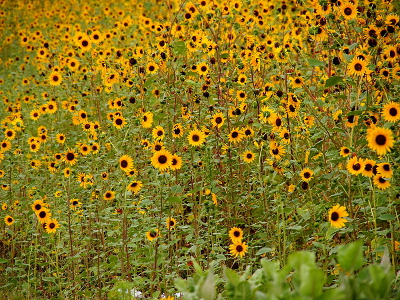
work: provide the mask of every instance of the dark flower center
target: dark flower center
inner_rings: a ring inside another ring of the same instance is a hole
[[[233,131],[231,135],[232,137],[233,138],[237,138],[239,135],[239,133],[235,131],[234,132]]]
[[[151,232],[150,233],[150,237],[154,238],[157,237],[157,232],[153,231]]]
[[[348,7],[347,8],[346,7],[344,11],[345,15],[350,16],[352,13],[352,9]]]
[[[57,76],[53,76],[53,81],[57,82],[59,79],[59,77]]]
[[[45,218],[47,214],[45,211],[41,211],[39,214],[40,219],[41,218]]]
[[[238,231],[236,231],[232,234],[236,237],[239,237],[240,236],[240,232]]]
[[[272,152],[274,155],[278,155],[279,154],[279,150],[280,149],[276,148],[272,150]]]
[[[221,117],[217,117],[215,120],[216,123],[218,124],[222,123],[222,118]]]
[[[353,165],[353,169],[356,171],[360,170],[361,166],[359,163],[357,163]]]
[[[197,135],[193,135],[192,138],[192,139],[194,142],[198,142],[200,139],[201,138]]]
[[[40,204],[36,204],[35,206],[35,210],[39,211],[42,207]]]
[[[387,181],[382,177],[379,177],[379,181],[382,185],[383,184]]]
[[[333,221],[337,221],[339,218],[339,216],[338,212],[333,212],[331,215],[331,220]]]
[[[68,154],[67,152],[66,158],[69,162],[70,161],[74,160],[75,156],[74,153],[69,152]]]
[[[356,71],[361,71],[362,69],[362,65],[360,63],[356,63],[354,67]]]
[[[249,153],[245,156],[249,159],[250,159],[254,156],[250,153]]]
[[[158,159],[158,162],[161,164],[165,164],[167,161],[167,157],[165,155],[161,155]]]
[[[398,113],[397,109],[393,107],[391,109],[390,107],[389,114],[392,116],[396,116]]]
[[[373,164],[366,164],[364,168],[366,171],[371,171],[373,166],[371,165]]]
[[[126,168],[128,166],[128,162],[126,160],[122,160],[124,161],[121,161],[121,166],[122,168]]]
[[[386,171],[390,171],[390,165],[388,164],[384,164],[383,167],[384,170]]]
[[[309,177],[310,179],[311,175],[309,172],[305,172],[304,174],[304,178],[308,179]]]
[[[385,145],[387,140],[385,136],[381,134],[377,136],[376,136],[375,140],[377,144],[381,146]]]
[[[236,247],[236,251],[240,253],[241,252],[243,251],[243,247],[241,245],[237,245]]]
[[[173,166],[177,165],[178,161],[174,158],[172,160],[172,164]]]
[[[55,224],[54,223],[50,223],[49,226],[50,229],[54,229],[55,228]]]
[[[84,40],[83,42],[82,40],[82,45],[83,47],[87,47],[89,43],[87,42],[89,41]]]
[[[122,119],[118,119],[120,118],[116,119],[115,123],[120,126],[120,124],[121,126],[123,122]]]

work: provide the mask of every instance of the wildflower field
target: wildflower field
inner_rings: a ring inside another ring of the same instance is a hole
[[[386,0],[250,0],[46,1],[0,0],[0,214],[0,299],[244,299],[400,299],[400,141],[400,16],[399,3]]]

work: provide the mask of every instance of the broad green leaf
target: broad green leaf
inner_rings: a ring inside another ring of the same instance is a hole
[[[175,196],[172,196],[168,198],[167,201],[171,203],[181,203],[181,199],[180,198]]]
[[[0,263],[8,263],[9,261],[9,260],[1,258],[0,261]]]
[[[380,216],[379,215],[378,219],[383,220],[391,220],[389,221],[395,220],[395,216],[391,214],[384,214]]]
[[[325,62],[317,60],[312,58],[308,58],[307,60],[310,66],[313,67],[325,67]]]
[[[262,248],[256,253],[256,255],[260,255],[270,252],[275,251],[271,248],[266,247]]]
[[[336,85],[341,82],[343,81],[343,77],[339,76],[333,76],[331,77],[326,80],[325,87],[330,87]]]
[[[362,252],[363,241],[361,240],[357,240],[357,241],[349,243],[349,244],[342,246],[338,249],[338,260],[340,265],[343,269],[343,270],[347,272],[357,270],[362,266],[363,262],[363,250]]]

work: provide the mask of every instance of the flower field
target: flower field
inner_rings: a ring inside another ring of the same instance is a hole
[[[400,299],[400,187],[399,183],[400,149],[400,10],[397,1],[351,0],[270,0],[222,1],[218,0],[80,1],[18,1],[0,0],[0,206],[0,293],[7,299],[320,299]]]

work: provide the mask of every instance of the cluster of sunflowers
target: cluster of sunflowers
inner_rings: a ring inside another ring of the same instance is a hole
[[[254,262],[259,249],[270,247],[269,258],[280,257],[295,249],[310,249],[323,255],[317,243],[331,227],[335,227],[336,239],[327,241],[327,247],[358,238],[365,239],[370,254],[389,246],[392,262],[398,262],[399,216],[399,163],[400,104],[397,99],[400,92],[400,17],[391,1],[355,0],[269,0],[223,1],[219,0],[89,1],[81,5],[71,0],[55,3],[15,1],[0,1],[0,94],[1,98],[0,179],[2,206],[4,252],[17,238],[30,241],[39,234],[47,238],[39,240],[43,248],[53,249],[53,243],[70,246],[60,259],[88,251],[78,268],[92,273],[92,259],[116,254],[121,262],[115,276],[131,277],[130,265],[156,283],[160,264],[177,267],[176,275],[190,253],[205,265],[215,258],[230,266],[238,266],[237,261],[245,256]],[[22,243],[18,250],[23,260],[31,250]],[[96,282],[98,290],[111,279],[104,277]],[[77,233],[88,237],[82,244],[74,239]],[[241,240],[246,233],[250,247]],[[64,269],[64,276],[74,268]],[[161,288],[169,286],[166,278]]]

